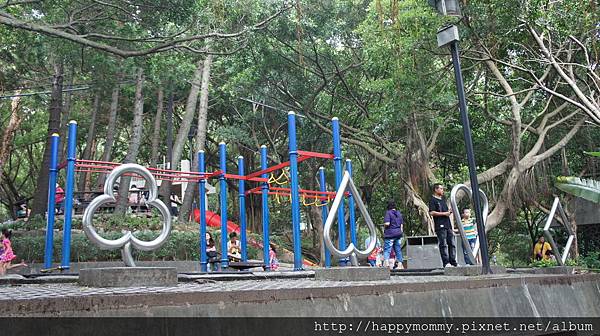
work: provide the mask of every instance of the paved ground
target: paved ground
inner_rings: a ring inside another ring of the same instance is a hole
[[[116,288],[95,288],[81,287],[74,283],[47,284],[4,285],[0,287],[3,294],[0,297],[0,301],[13,301],[48,298],[87,297],[89,296],[150,294],[167,293],[197,293],[220,292],[267,291],[283,289],[308,289],[342,287],[415,284],[480,280],[504,279],[530,277],[535,277],[534,275],[514,274],[495,275],[473,277],[451,276],[394,276],[390,280],[361,282],[326,281],[319,281],[312,279],[275,279],[228,281],[215,281],[202,276],[196,276],[197,280],[179,284],[175,287],[138,287]]]

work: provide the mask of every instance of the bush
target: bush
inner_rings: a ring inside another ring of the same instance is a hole
[[[173,231],[167,240],[161,248],[155,251],[147,252],[139,251],[134,249],[134,259],[139,260],[199,260],[199,237],[197,232],[185,232]],[[75,262],[94,261],[121,261],[121,249],[109,250],[102,250],[94,244],[82,233],[77,233],[72,235],[71,249],[71,260]],[[44,257],[45,241],[45,235],[21,235],[17,234],[13,235],[12,244],[14,250],[18,257],[29,262],[42,262]],[[62,250],[62,235],[56,235],[54,241],[53,262],[60,262]],[[136,237],[145,240],[151,240],[157,236],[158,232],[151,231],[137,232]],[[106,232],[101,235],[106,238],[113,239],[120,237],[123,234],[119,232]]]
[[[556,261],[555,260],[547,259],[543,259],[541,260],[537,260],[532,262],[529,266],[532,267],[542,267],[540,268],[549,267],[553,267],[558,265]]]
[[[579,263],[580,267],[581,266],[589,269],[600,270],[600,252],[591,252],[586,256],[582,258],[580,258]]]

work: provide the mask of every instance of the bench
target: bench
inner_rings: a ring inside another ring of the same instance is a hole
[[[242,271],[247,270],[251,268],[262,267],[264,271],[266,267],[265,263],[259,262],[229,262],[228,265],[231,268]]]

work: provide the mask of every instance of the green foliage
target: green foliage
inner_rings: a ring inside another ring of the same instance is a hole
[[[526,266],[531,258],[531,244],[529,238],[523,234],[513,233],[509,234],[506,231],[502,232],[495,232],[491,234],[489,240],[491,246],[495,245],[495,253],[498,258],[498,263],[505,266],[514,268]],[[495,234],[504,235],[504,237],[499,237]]]
[[[556,183],[556,187],[561,190],[568,193],[595,203],[600,203],[600,181],[593,180],[589,179],[582,179],[577,177],[561,176],[557,178]]]
[[[187,232],[173,231],[166,242],[160,249],[150,252],[142,252],[135,250],[134,257],[137,260],[199,260],[199,237],[197,232]],[[102,250],[88,240],[84,233],[74,233],[72,237],[71,254],[72,252],[71,260],[80,262],[89,261],[118,261],[122,260],[120,250]],[[25,234],[21,232],[13,232],[12,245],[16,255],[28,262],[42,262],[44,256],[45,236],[38,234]],[[54,254],[53,258],[55,262],[59,262],[61,258],[62,242],[62,235],[55,235],[54,246]],[[151,240],[157,236],[158,232],[144,232],[142,233],[136,233],[136,237],[145,240]],[[106,232],[101,235],[106,238],[113,239],[119,238],[122,234],[119,232]]]
[[[228,141],[228,171],[237,171],[234,157],[244,155],[248,172],[258,169],[257,149],[264,143],[269,147],[270,165],[288,160],[286,111],[298,111],[298,145],[303,150],[331,153],[330,118],[337,115],[342,123],[343,156],[354,161],[354,179],[358,186],[373,188],[369,208],[376,225],[381,223],[388,198],[395,198],[404,215],[406,235],[426,234],[426,228],[407,188],[427,203],[429,193],[428,184],[434,180],[450,185],[468,180],[462,128],[458,118],[454,80],[447,50],[436,47],[435,32],[449,20],[436,14],[424,0],[308,1],[296,2],[296,7],[271,21],[263,29],[235,39],[212,39],[211,44],[191,41],[188,46],[198,49],[210,48],[216,52],[240,49],[235,54],[215,55],[211,71],[206,150],[208,171],[218,169],[217,142]],[[78,154],[83,152],[85,139],[92,125],[89,116],[96,91],[100,93],[100,114],[95,126],[95,160],[104,152],[107,118],[111,93],[116,81],[121,81],[117,133],[111,160],[120,161],[125,155],[130,131],[134,90],[131,80],[135,68],[144,67],[144,108],[145,112],[144,139],[136,162],[143,164],[149,162],[153,111],[157,111],[156,87],[164,87],[164,108],[171,93],[174,97],[174,127],[177,131],[194,67],[204,56],[174,50],[136,59],[120,59],[68,42],[0,25],[0,89],[8,94],[20,87],[28,92],[49,90],[53,59],[63,60],[65,70],[64,81],[89,85],[91,89],[63,95],[63,106],[70,97],[69,117],[79,121]],[[460,22],[462,58],[478,173],[512,159],[510,100],[482,59],[482,46],[489,48],[494,57],[508,64],[526,66],[539,75],[548,65],[530,54],[535,43],[525,27],[536,26],[559,47],[564,40],[597,30],[598,14],[591,1],[578,0],[557,2],[508,0],[502,1],[475,0],[464,2],[465,19]],[[156,39],[176,33],[185,34],[239,31],[268,16],[279,3],[268,1],[145,0],[135,5],[123,1],[117,7],[99,2],[49,1],[6,6],[11,16],[28,18],[33,9],[45,15],[33,21],[58,26],[87,5],[103,14],[97,20],[78,22],[79,33],[112,35],[135,41],[97,37],[97,41],[123,49],[144,49]],[[558,154],[541,162],[526,174],[541,175],[532,180],[536,186],[526,203],[516,190],[509,196],[517,206],[511,207],[504,221],[490,233],[491,248],[503,265],[528,265],[532,238],[538,231],[528,229],[519,206],[545,202],[552,191],[536,189],[554,175],[597,171],[595,162],[581,152],[600,140],[600,134],[594,126],[586,125],[564,149],[565,166]],[[36,177],[40,169],[48,127],[48,95],[35,95],[22,98],[20,115],[24,120],[15,137],[0,189],[0,220],[10,218],[16,201],[37,195]],[[524,154],[535,145],[538,131],[528,132],[559,102],[541,89],[531,91],[531,77],[499,63],[499,71],[506,75],[519,102],[531,92],[530,102],[522,107],[522,131],[519,153]],[[138,237],[152,238],[161,225],[159,218],[97,216],[93,222],[109,236],[123,229],[134,231]],[[189,225],[178,224],[173,234],[180,240],[170,241],[157,253],[138,253],[140,259],[192,259],[198,252]],[[280,204],[270,198],[272,242],[291,250],[290,202],[285,197]],[[300,187],[318,190],[315,177],[319,164],[326,167],[328,191],[336,184],[330,162],[310,160],[300,164]],[[98,251],[77,233],[73,240],[78,259],[119,260],[118,251]],[[249,228],[258,232],[260,226],[260,198],[248,197]],[[508,171],[482,185],[493,204],[503,188]],[[549,148],[563,137],[573,120],[569,120],[547,133],[541,148]],[[44,229],[45,221],[39,218],[5,224],[16,231]],[[235,184],[230,181],[228,211],[233,221],[239,212]],[[596,38],[580,39],[590,51],[591,62],[597,64],[599,51]],[[566,179],[562,185],[576,193],[590,196],[587,180],[575,185]],[[0,100],[1,126],[8,120],[10,100]],[[588,68],[573,44],[573,59],[575,71]],[[21,252],[34,258],[39,245],[33,236],[22,235],[19,239],[30,239],[31,250]],[[159,155],[166,154],[164,111]],[[563,118],[578,110],[570,105],[555,118]],[[208,196],[209,209],[216,210],[219,206],[217,197]],[[303,248],[314,248],[309,234],[304,234]],[[98,186],[98,173],[91,177],[92,190]],[[568,98],[573,94],[562,87],[558,92]],[[80,230],[82,221],[75,219],[72,228]],[[64,223],[58,218],[54,227],[60,231]],[[186,144],[183,156],[188,157],[192,148]],[[366,234],[364,230],[359,233],[361,244]],[[220,246],[218,232],[214,232],[216,243]],[[250,246],[251,256],[259,252]],[[64,175],[61,171],[60,183],[64,185]],[[424,144],[427,153],[418,152]],[[547,78],[557,78],[553,71]]]
[[[600,270],[600,251],[595,251],[597,252],[592,252],[588,254],[588,255],[581,258],[580,259],[580,265],[589,269],[598,270]]]
[[[35,216],[26,221],[21,219],[15,221],[11,221],[4,224],[0,225],[0,229],[21,230],[37,230],[42,229],[46,227],[46,221],[40,216]]]
[[[554,267],[558,265],[556,261],[555,260],[547,259],[543,259],[541,260],[537,260],[530,263],[530,267],[537,267],[541,268],[550,267]]]

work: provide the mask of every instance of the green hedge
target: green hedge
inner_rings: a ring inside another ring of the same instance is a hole
[[[134,249],[134,256],[136,260],[150,261],[159,260],[199,260],[199,232],[191,232],[173,231],[160,249],[150,252],[139,251]],[[121,261],[121,249],[111,250],[102,250],[94,244],[82,233],[72,234],[71,247],[71,261],[75,262],[94,261]],[[42,262],[44,257],[45,235],[25,235],[21,232],[15,231],[11,240],[14,252],[19,260],[23,259],[27,262]],[[62,250],[62,236],[56,235],[54,241],[54,249],[53,258],[54,262],[60,262]],[[149,241],[158,236],[159,231],[136,232],[136,237]],[[248,245],[248,258],[255,259],[258,255],[258,249]],[[123,235],[119,232],[102,233],[103,238],[116,239]],[[221,249],[218,232],[213,232],[217,246],[217,250]],[[259,236],[251,235],[255,240]]]

